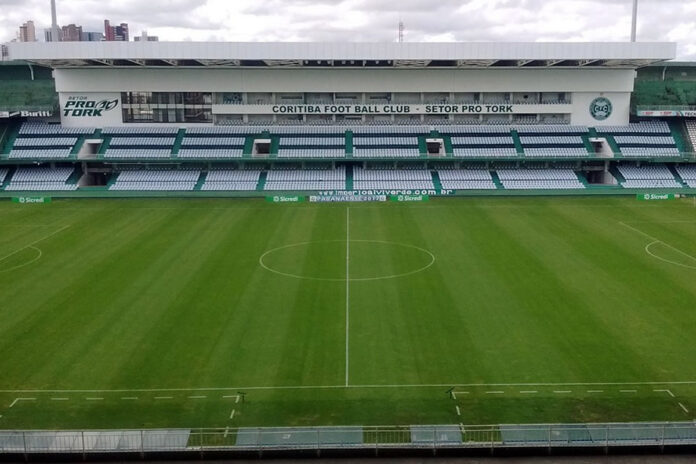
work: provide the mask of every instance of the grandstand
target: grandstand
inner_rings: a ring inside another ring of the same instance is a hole
[[[667,170],[689,165],[696,125],[690,119],[683,125],[669,120],[630,120],[629,111],[634,69],[674,57],[673,44],[603,44],[601,53],[591,44],[523,44],[513,50],[499,44],[415,44],[389,45],[379,52],[365,44],[349,50],[339,43],[323,48],[313,43],[299,51],[286,44],[263,44],[253,50],[246,45],[212,44],[204,51],[199,44],[179,44],[176,54],[159,43],[119,44],[119,67],[106,46],[91,44],[16,45],[8,45],[9,57],[54,68],[62,122],[38,118],[4,129],[0,162],[9,166],[0,192],[16,192],[22,185],[35,191],[64,190],[86,195],[160,192],[252,196],[272,192],[307,192],[426,191],[432,195],[461,195],[519,191],[617,193],[660,188],[687,191],[691,185],[685,177],[647,177],[637,174],[656,162]],[[15,181],[22,169],[37,163],[74,164],[77,177],[57,183]],[[303,65],[288,78],[288,67],[295,67],[299,59]],[[84,83],[84,70],[96,78]],[[141,91],[124,90],[123,82]],[[260,54],[274,59],[253,59]],[[319,56],[332,57],[324,63]]]

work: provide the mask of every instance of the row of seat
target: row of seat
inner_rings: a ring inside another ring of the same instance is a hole
[[[182,146],[211,147],[228,146],[230,147],[235,146],[244,146],[245,142],[245,138],[241,137],[228,137],[185,137],[182,141]]]
[[[65,127],[61,125],[55,124],[25,122],[21,127],[19,131],[19,136],[55,136],[59,137],[64,136],[70,136],[88,134],[94,133],[94,128],[76,127]]]
[[[332,146],[345,146],[345,137],[342,135],[339,136],[331,137],[324,136],[320,137],[284,137],[280,139],[280,146],[315,146],[319,147]]]
[[[639,157],[677,157],[681,155],[677,147],[670,148],[652,147],[621,147],[621,153],[626,156]]]
[[[491,136],[487,137],[477,136],[465,137],[461,136],[451,137],[452,146],[480,145],[497,145],[514,146],[514,141],[511,136]]]
[[[78,138],[74,137],[19,137],[14,142],[14,147],[73,147],[77,142]]]
[[[354,148],[353,158],[397,158],[420,157],[420,150],[417,148]]]
[[[113,147],[173,147],[176,138],[170,137],[135,137],[127,136],[125,137],[113,137],[110,142],[109,146]]]
[[[561,158],[566,157],[584,157],[589,156],[589,153],[585,147],[530,147],[528,148],[524,148],[524,153],[526,157],[557,157]]]
[[[576,145],[582,146],[584,144],[582,137],[578,136],[520,136],[520,142],[524,145],[548,145],[553,146]]]
[[[193,149],[183,148],[179,150],[178,157],[183,158],[217,159],[226,158],[242,158],[243,154],[243,149],[239,148],[235,149],[234,148],[220,149],[203,149],[197,148]]]
[[[355,168],[353,172],[353,180],[358,181],[385,180],[386,181],[419,181],[423,180],[428,181],[432,181],[432,175],[430,170],[424,169],[369,169]]]
[[[279,148],[277,158],[341,158],[346,156],[345,148],[328,148],[316,149],[294,148]]]
[[[16,150],[14,149],[9,153],[8,158],[13,159],[65,159],[70,157],[72,149],[68,147],[69,148],[37,149],[22,149]]]
[[[633,135],[623,136],[618,135],[613,138],[620,146],[625,145],[651,145],[676,146],[675,141],[671,136],[664,136],[660,135],[656,136],[647,136],[643,135],[637,136]]]

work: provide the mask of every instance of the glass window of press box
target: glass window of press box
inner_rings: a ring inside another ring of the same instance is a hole
[[[125,92],[121,94],[122,104],[123,121],[127,123],[176,123],[180,122],[197,123],[207,123],[212,122],[212,93],[194,92]]]

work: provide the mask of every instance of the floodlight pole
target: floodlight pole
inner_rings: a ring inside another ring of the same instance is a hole
[[[637,24],[638,4],[638,0],[633,0],[632,24],[631,35],[631,42],[636,42],[637,30]]]

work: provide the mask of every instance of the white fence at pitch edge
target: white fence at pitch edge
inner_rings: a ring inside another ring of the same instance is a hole
[[[515,448],[549,448],[654,447],[696,445],[696,422],[670,422],[663,423],[561,424],[469,426],[463,425],[439,425],[391,427],[332,427],[177,429],[61,431],[0,431],[0,454],[82,453],[139,453],[229,450],[233,451],[274,449],[279,450],[327,449],[452,448],[486,449]]]

